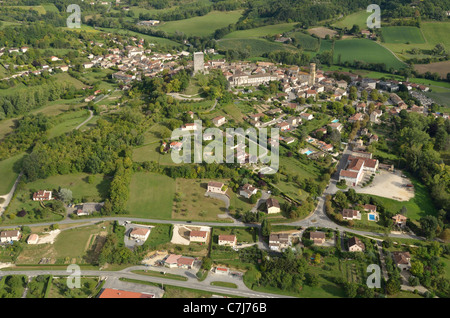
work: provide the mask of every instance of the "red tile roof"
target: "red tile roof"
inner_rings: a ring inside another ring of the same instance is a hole
[[[152,298],[155,296],[152,294],[148,294],[135,292],[120,290],[115,289],[105,288],[99,297],[100,298]]]

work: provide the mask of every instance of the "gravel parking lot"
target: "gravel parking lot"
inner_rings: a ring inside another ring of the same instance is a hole
[[[384,170],[379,170],[379,173],[376,174],[372,183],[364,188],[358,186],[354,188],[357,193],[362,193],[375,195],[396,200],[401,201],[407,201],[414,197],[414,192],[411,188],[405,187],[412,182],[408,179],[402,177],[401,171],[391,172]]]

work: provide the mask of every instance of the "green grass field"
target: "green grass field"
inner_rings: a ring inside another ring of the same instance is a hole
[[[241,15],[243,11],[235,11],[223,12],[213,11],[204,16],[200,16],[187,19],[165,22],[158,26],[153,28],[164,31],[170,34],[172,34],[178,31],[183,33],[187,35],[198,36],[207,36],[213,33],[217,29],[225,27],[229,25],[237,22]]]
[[[125,35],[133,36],[137,37],[142,38],[150,43],[152,43],[157,44],[162,46],[177,47],[182,47],[183,45],[174,41],[164,38],[157,37],[144,34],[128,30],[109,28],[99,28],[100,31],[115,33]]]
[[[228,34],[224,37],[225,39],[238,38],[242,39],[245,38],[251,38],[268,36],[272,36],[277,34],[281,34],[288,31],[292,30],[296,23],[282,23],[280,24],[269,25],[265,26],[251,29],[235,31]]]
[[[159,219],[170,219],[172,214],[172,207],[175,190],[175,180],[166,176],[154,173],[138,172],[133,175],[130,185],[130,196],[126,208],[130,212],[130,216]]]
[[[3,195],[8,193],[11,189],[14,184],[18,174],[13,168],[16,163],[24,156],[23,152],[22,154],[17,155],[7,159],[0,161],[0,180],[2,180],[0,183],[0,195]]]
[[[363,61],[373,63],[385,63],[388,68],[392,67],[395,69],[399,69],[405,67],[405,64],[395,58],[395,56],[386,49],[380,45],[371,40],[365,39],[350,39],[346,40],[335,41],[334,56],[334,60],[338,62],[338,56],[341,55],[341,62],[347,61],[352,62],[355,60]]]
[[[73,112],[68,112],[59,116],[57,120],[59,123],[54,126],[50,129],[48,133],[48,137],[51,138],[58,136],[71,131],[74,129],[85,120],[89,117],[89,112],[85,109],[80,110]]]
[[[404,43],[419,44],[426,43],[423,37],[420,29],[416,27],[406,26],[392,26],[388,27],[382,27],[382,35],[384,42],[389,43]]]
[[[427,42],[429,44],[433,47],[437,44],[441,43],[445,46],[446,50],[450,50],[450,38],[448,35],[450,32],[450,22],[424,22],[421,24],[421,28]]]
[[[333,24],[332,26],[339,28],[344,28],[351,29],[355,23],[357,25],[362,29],[367,29],[367,18],[373,13],[371,12],[366,12],[366,10],[362,10],[348,15],[346,16],[341,20]]]
[[[63,258],[67,257],[72,258],[76,258],[84,255],[89,246],[88,247],[92,235],[98,235],[101,229],[98,225],[96,225],[78,228],[65,230],[60,233],[56,239],[54,245],[55,250],[57,254],[56,258]]]
[[[296,38],[299,43],[300,43],[301,47],[302,48],[307,51],[316,51],[320,49],[319,44],[319,39],[315,38],[308,34],[306,34],[302,32],[295,32],[289,35],[293,36],[292,37]],[[326,50],[326,45],[328,44],[324,44],[324,50]],[[330,44],[330,49],[331,47],[331,42]]]
[[[273,51],[286,50],[294,52],[296,48],[290,45],[286,45],[281,43],[268,41],[270,40],[255,38],[251,38],[249,39],[222,39],[217,42],[220,49],[227,50],[231,50],[248,51],[251,56],[260,56],[265,53],[269,53]]]
[[[42,5],[38,5],[40,6],[10,6],[13,8],[18,8],[26,10],[32,10],[36,11],[40,14],[46,14],[46,8]],[[56,10],[56,7],[55,8]]]

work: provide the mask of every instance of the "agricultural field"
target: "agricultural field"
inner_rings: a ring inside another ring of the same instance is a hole
[[[382,46],[371,40],[365,39],[349,39],[345,40],[340,40],[335,42],[334,53],[334,60],[338,61],[340,56],[342,62],[347,61],[352,62],[356,60],[372,63],[385,63],[387,68],[399,69],[406,66],[403,62],[399,61],[395,56]]]
[[[2,180],[0,183],[0,195],[7,194],[11,189],[14,184],[16,179],[18,175],[18,172],[14,170],[14,165],[20,161],[24,154],[20,154],[4,160],[0,161],[0,180]]]
[[[245,30],[240,30],[232,32],[223,37],[225,39],[234,39],[255,38],[268,36],[272,36],[277,34],[281,34],[289,31],[293,29],[296,23],[280,23],[282,24],[277,24],[264,26],[256,28]]]
[[[437,62],[428,64],[415,64],[414,67],[415,70],[422,74],[428,72],[434,73],[438,73],[441,77],[442,79],[446,79],[448,73],[450,73],[450,61],[445,61],[441,62]]]
[[[212,34],[217,29],[225,27],[238,21],[242,14],[242,11],[235,11],[223,12],[213,11],[204,16],[200,16],[187,19],[173,21],[163,22],[159,25],[153,28],[164,31],[170,34],[174,34],[176,32],[181,32],[189,36],[207,36]]]
[[[424,22],[421,24],[421,28],[424,35],[427,43],[433,48],[436,44],[442,43],[448,52],[450,49],[450,38],[448,35],[450,32],[450,22]]]
[[[344,18],[337,22],[332,25],[334,27],[351,29],[355,24],[359,26],[361,30],[362,29],[367,29],[367,18],[373,13],[371,12],[367,12],[364,10],[347,15]]]
[[[144,172],[138,172],[133,175],[130,185],[130,196],[127,203],[126,209],[130,212],[130,216],[145,218],[164,219],[170,219],[172,215],[172,208],[175,190],[175,182],[172,178],[159,174]]]
[[[86,86],[86,85],[82,83],[82,82],[65,72],[63,72],[53,75],[53,77],[59,82],[64,82],[68,83],[72,85],[77,89],[80,89]]]
[[[419,44],[426,43],[419,28],[410,26],[390,26],[388,27],[382,27],[382,34],[383,42],[388,43],[402,43],[415,44]]]
[[[318,39],[311,36],[302,32],[294,32],[289,35],[294,38],[295,38],[304,50],[309,51],[316,51],[320,49],[319,45],[319,41]],[[326,46],[324,46],[325,51],[326,50]]]
[[[337,34],[337,31],[323,27],[317,27],[309,29],[308,30],[309,34],[313,34],[321,38],[325,38],[327,34],[328,35],[331,37],[332,37]]]
[[[247,39],[222,39],[217,41],[219,49],[228,50],[248,51],[250,56],[250,57],[261,56],[265,53],[269,53],[273,51],[286,50],[294,52],[296,48],[292,46],[276,42],[272,42],[268,40],[260,38],[251,38]]]

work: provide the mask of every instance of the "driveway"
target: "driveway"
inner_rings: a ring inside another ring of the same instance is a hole
[[[261,198],[259,199],[258,200],[254,207],[251,210],[251,212],[256,213],[260,205],[264,203],[270,198],[271,194],[270,194],[266,191],[265,190],[261,190],[261,194],[262,194]]]

